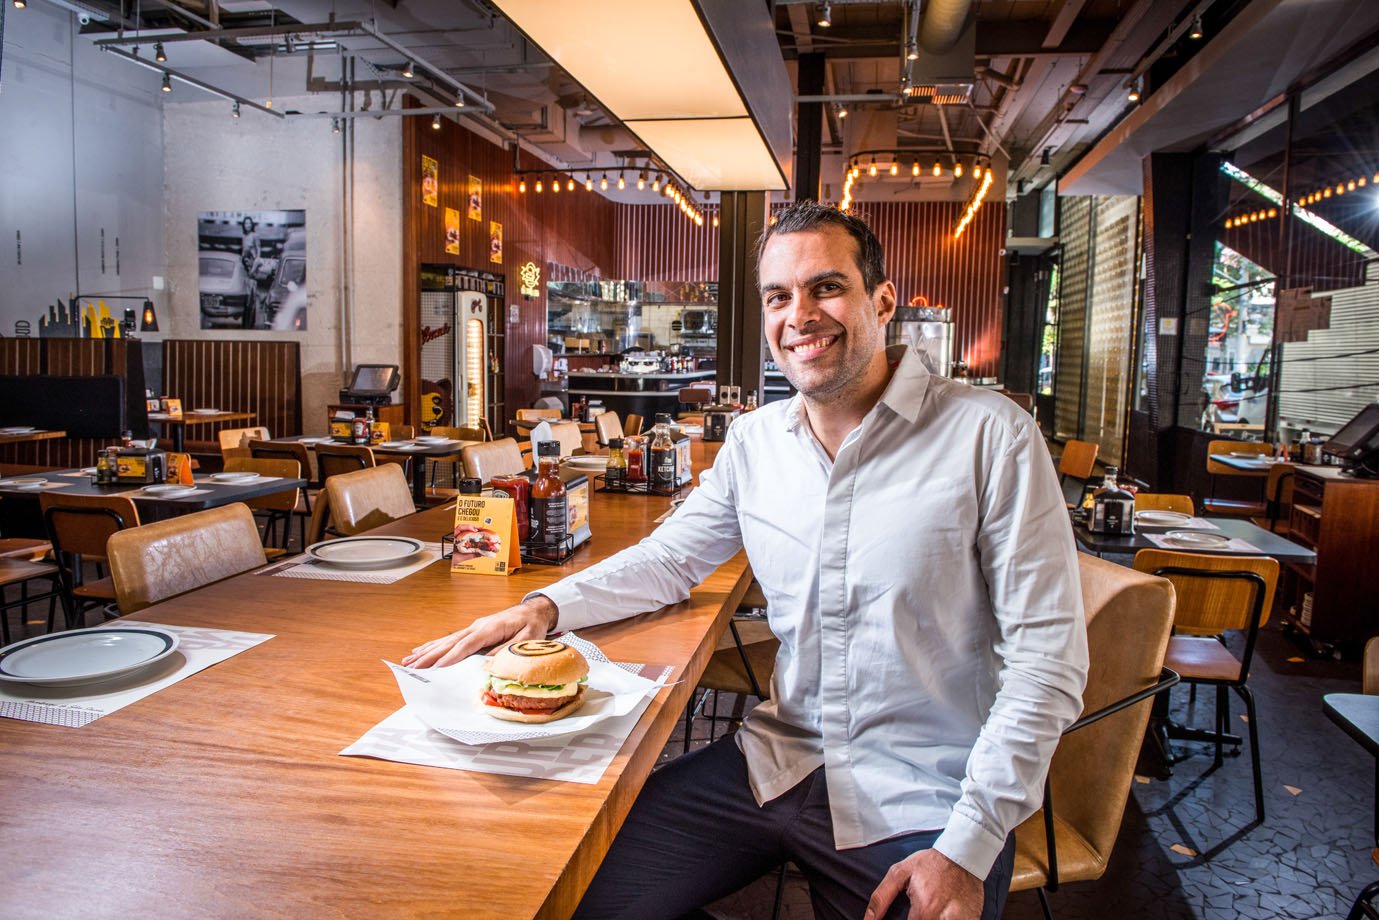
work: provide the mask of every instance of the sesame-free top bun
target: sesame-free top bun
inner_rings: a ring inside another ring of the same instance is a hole
[[[579,652],[565,643],[554,640],[538,639],[514,642],[500,650],[485,664],[485,670],[494,676],[529,684],[557,685],[575,682],[589,674],[588,662]]]

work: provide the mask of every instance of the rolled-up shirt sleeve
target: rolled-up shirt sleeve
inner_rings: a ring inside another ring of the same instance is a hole
[[[558,607],[557,630],[571,630],[606,623],[687,600],[691,590],[743,547],[733,490],[732,466],[738,451],[732,430],[713,467],[701,473],[699,484],[668,520],[643,540],[586,569],[527,596],[544,595]],[[597,521],[592,521],[597,539]]]
[[[1086,632],[1074,541],[1053,466],[1043,442],[1031,423],[1016,426],[1002,456],[991,468],[980,498],[982,518],[977,545],[998,631],[994,649],[1000,661],[999,690],[968,759],[961,795],[934,847],[979,878],[987,876],[1009,833],[1040,806],[1048,765],[1063,730],[1080,715],[1088,664]]]

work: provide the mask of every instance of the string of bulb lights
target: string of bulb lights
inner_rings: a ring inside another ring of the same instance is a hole
[[[960,156],[946,150],[929,151],[919,150],[898,150],[894,151],[863,151],[849,157],[843,183],[843,193],[839,203],[840,210],[847,211],[852,206],[854,185],[865,175],[868,180],[898,178],[905,174],[911,182],[925,175],[940,179],[946,174],[956,181],[969,174],[983,196],[991,181],[989,160],[982,156]]]
[[[622,168],[582,172],[582,179],[577,179],[575,173],[546,170],[516,170],[518,194],[527,194],[529,189],[536,194],[574,192],[581,185],[586,192],[609,190],[610,184],[623,191],[632,183],[639,190],[649,189],[654,193],[661,194],[677,206],[681,213],[698,227],[705,226],[704,216],[689,193],[682,189],[670,176],[655,168],[621,167]],[[718,219],[714,216],[713,225],[718,227]],[[635,175],[631,181],[627,176],[629,172]]]
[[[1348,193],[1352,193],[1372,185],[1379,188],[1379,173],[1375,173],[1371,176],[1362,175],[1343,181],[1339,181],[1333,186],[1329,184],[1300,196],[1296,200],[1296,204],[1306,207],[1334,197],[1338,198]],[[1277,217],[1279,212],[1274,206],[1227,218],[1224,222],[1224,227],[1229,229]]]

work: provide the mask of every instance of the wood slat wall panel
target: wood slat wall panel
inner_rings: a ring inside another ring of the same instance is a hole
[[[0,373],[14,375],[41,373],[41,343],[46,340],[34,338],[2,338],[0,342]]]
[[[301,386],[299,344],[290,341],[176,340],[164,342],[163,393],[182,399],[186,411],[204,406],[239,412],[255,412],[258,419],[251,424],[264,425],[274,437],[301,434]],[[215,429],[207,426],[195,430],[195,439],[213,440]],[[252,423],[229,422],[219,428],[244,427]]]

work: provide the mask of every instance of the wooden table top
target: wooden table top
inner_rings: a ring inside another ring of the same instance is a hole
[[[169,509],[180,512],[196,511],[261,497],[285,490],[307,487],[306,479],[266,478],[262,481],[236,485],[216,482],[207,477],[194,477],[195,494],[176,496],[149,495],[141,491],[144,484],[126,481],[109,484],[96,484],[89,475],[76,476],[76,470],[58,470],[26,474],[22,477],[7,478],[39,478],[63,484],[61,488],[36,490],[18,489],[0,482],[0,492],[10,499],[29,498],[36,502],[39,494],[76,495],[123,495],[135,501],[137,505]]]
[[[413,648],[641,538],[669,505],[666,498],[595,493],[592,497],[593,538],[563,567],[528,567],[509,578],[452,574],[441,561],[392,586],[243,575],[141,611],[129,619],[275,634],[275,638],[78,730],[0,718],[0,887],[8,904],[26,916],[66,916],[94,910],[107,915],[222,916],[423,916],[481,918],[565,917],[572,911],[664,746],[750,577],[743,553],[724,565],[682,605],[582,632],[615,660],[670,664],[679,683],[659,691],[598,785],[584,785],[425,767],[338,754],[403,704],[395,680],[380,660],[396,661]],[[435,540],[449,528],[453,512],[440,507],[376,530]]]
[[[8,434],[0,433],[0,444],[6,444],[37,441],[62,438],[66,437],[66,430],[35,430],[29,432]]]
[[[256,413],[250,412],[241,412],[223,411],[214,413],[205,413],[185,412],[179,417],[173,417],[163,413],[148,413],[149,421],[163,424],[180,425],[188,425],[232,421],[250,421],[256,419]]]

